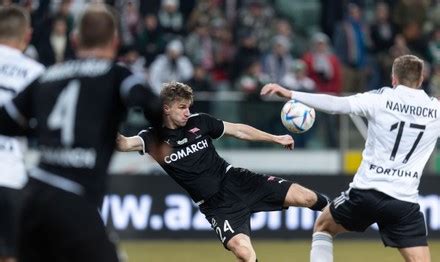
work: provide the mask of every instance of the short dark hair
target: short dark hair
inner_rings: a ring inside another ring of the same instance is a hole
[[[169,82],[164,84],[162,89],[160,93],[160,97],[162,101],[163,105],[164,104],[170,105],[173,102],[179,100],[189,100],[192,104],[193,100],[193,91],[191,87],[185,84],[178,82],[176,82],[172,81],[174,82]]]
[[[399,83],[408,86],[413,87],[418,85],[423,73],[423,67],[424,63],[423,60],[413,55],[404,55],[395,59],[393,63],[392,70],[392,74],[398,79]]]
[[[27,28],[30,28],[30,17],[27,11],[23,8],[17,5],[13,4],[9,6],[0,7],[0,39],[16,39],[18,40],[23,39]]]
[[[106,45],[111,42],[113,38],[117,31],[117,24],[116,17],[113,10],[108,6],[104,4],[91,4],[86,10],[79,21],[78,28],[79,45],[84,48],[92,48],[101,47]]]

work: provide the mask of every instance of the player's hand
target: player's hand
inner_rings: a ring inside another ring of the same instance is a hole
[[[279,85],[274,83],[269,83],[271,84],[267,84],[261,89],[260,94],[262,96],[270,96],[275,94],[277,96],[289,99],[291,98],[291,91],[290,91],[283,87]]]
[[[164,162],[164,158],[172,153],[172,149],[171,149],[170,145],[169,145],[165,143],[153,143],[148,149],[148,151],[149,155],[155,159],[158,163],[162,163]]]
[[[278,136],[275,136],[275,139],[277,143],[282,145],[285,148],[289,150],[292,150],[294,147],[294,142],[293,138],[289,135],[282,135]]]

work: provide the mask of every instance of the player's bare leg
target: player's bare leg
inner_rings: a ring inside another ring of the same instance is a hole
[[[333,262],[333,237],[338,234],[344,232],[348,232],[345,228],[335,222],[330,212],[329,206],[327,206],[320,215],[315,223],[310,259],[311,262]]]
[[[291,206],[302,207],[307,207],[313,210],[321,210],[329,203],[326,197],[319,193],[306,188],[298,184],[292,184],[289,189],[286,195],[284,203],[285,207]]]
[[[405,260],[405,262],[429,262],[431,261],[429,247],[427,246],[417,246],[419,247],[400,248],[399,250]]]
[[[256,260],[256,254],[252,246],[250,238],[247,235],[243,234],[237,234],[228,241],[227,246],[228,249],[231,250],[240,262],[255,262]]]

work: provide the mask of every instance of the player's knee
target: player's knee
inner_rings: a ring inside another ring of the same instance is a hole
[[[256,257],[255,251],[253,249],[251,245],[247,241],[240,239],[231,239],[228,244],[228,248],[232,251],[239,261],[255,261]]]
[[[318,218],[315,223],[314,228],[314,232],[325,232],[330,234],[333,236],[334,236],[338,233],[339,233],[337,228],[334,225],[335,223],[331,217],[332,216],[328,216],[327,212],[324,211]]]

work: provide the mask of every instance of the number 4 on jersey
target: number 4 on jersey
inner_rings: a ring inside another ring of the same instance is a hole
[[[74,126],[75,122],[77,101],[78,99],[80,87],[80,80],[71,80],[68,84],[62,91],[58,97],[54,107],[51,113],[48,118],[47,123],[48,128],[54,130],[61,129],[61,143],[66,146],[71,146],[74,142]]]

